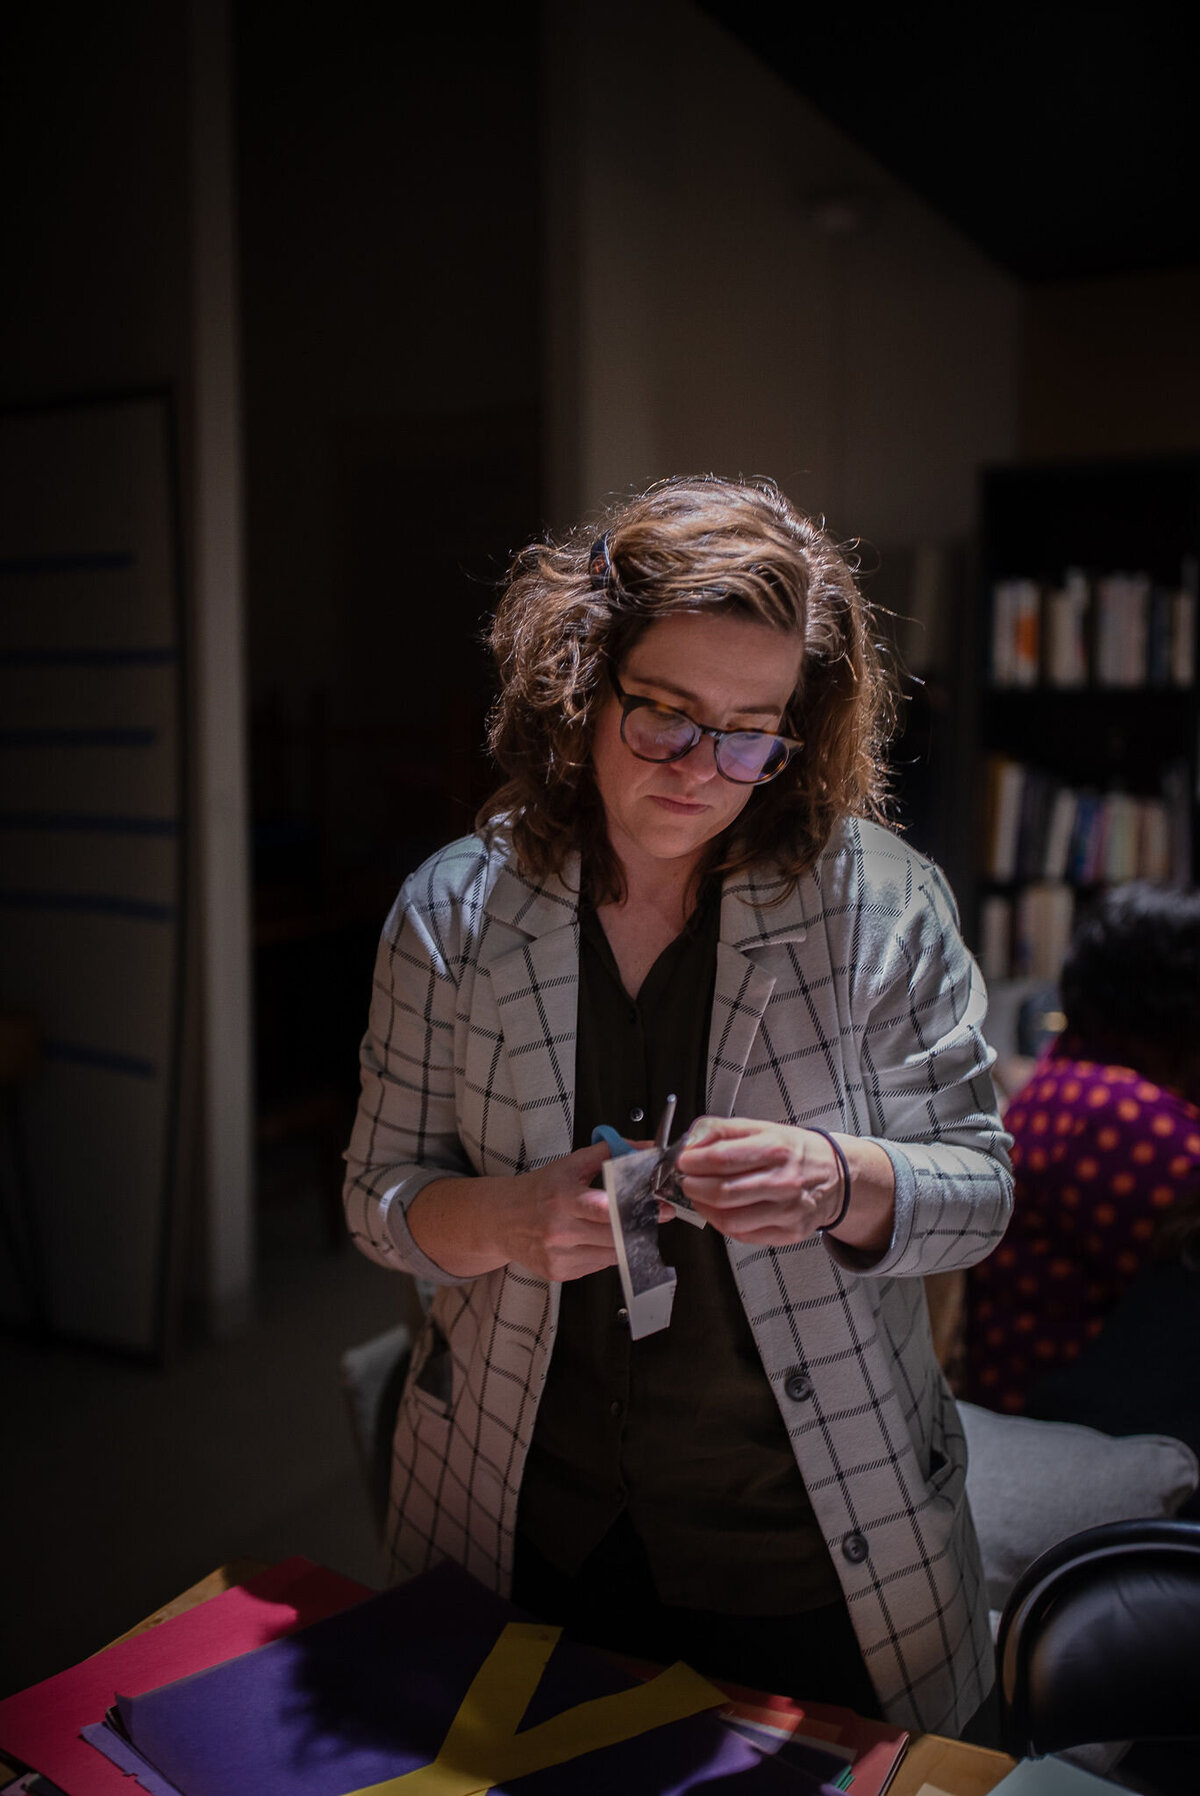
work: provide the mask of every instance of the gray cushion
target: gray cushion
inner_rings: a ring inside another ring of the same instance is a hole
[[[1085,1426],[1001,1415],[961,1401],[959,1405],[968,1447],[967,1492],[980,1541],[990,1608],[1001,1611],[1017,1578],[1038,1554],[1081,1530],[1115,1520],[1173,1514],[1198,1485],[1200,1470],[1194,1453],[1180,1441],[1161,1435],[1107,1436]]]

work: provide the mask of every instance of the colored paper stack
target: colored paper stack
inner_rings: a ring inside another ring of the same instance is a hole
[[[297,1560],[243,1589],[230,1591],[0,1704],[0,1746],[70,1796],[116,1796],[139,1788],[153,1796],[378,1796],[471,1796],[493,1788],[530,1796],[622,1790],[624,1796],[678,1796],[735,1777],[748,1796],[828,1796],[850,1787],[856,1796],[876,1796],[903,1751],[905,1735],[836,1710],[806,1713],[800,1706],[752,1693],[723,1691],[680,1664],[647,1679],[533,1621],[450,1563],[365,1601],[361,1587]]]

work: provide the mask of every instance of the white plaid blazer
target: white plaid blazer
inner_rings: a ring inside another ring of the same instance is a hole
[[[709,1051],[708,1112],[813,1124],[879,1140],[896,1167],[896,1221],[889,1249],[874,1262],[822,1238],[779,1249],[728,1244],[734,1275],[885,1714],[908,1728],[955,1733],[989,1692],[994,1671],[978,1549],[964,1490],[966,1449],[955,1405],[933,1357],[920,1275],[972,1264],[1003,1234],[1012,1201],[1007,1139],[997,1117],[982,1026],[987,1000],[941,874],[882,827],[848,820],[794,895],[772,908],[773,874],[736,876],[724,887]],[[578,972],[577,896],[568,879],[535,885],[516,873],[504,842],[467,838],[438,853],[407,881],[383,930],[362,1060],[362,1095],[347,1160],[346,1210],[353,1239],[371,1259],[433,1280],[439,1287],[404,1390],[395,1440],[388,1544],[395,1576],[410,1576],[447,1556],[507,1594],[522,1470],[554,1341],[560,1289],[514,1264],[470,1281],[452,1279],[423,1255],[404,1222],[408,1204],[425,1184],[446,1174],[517,1174],[569,1153],[572,1143]]]

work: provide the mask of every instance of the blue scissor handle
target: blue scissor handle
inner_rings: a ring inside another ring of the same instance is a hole
[[[603,1143],[608,1146],[614,1159],[629,1155],[638,1151],[633,1144],[620,1135],[616,1129],[609,1125],[598,1125],[593,1129],[591,1140],[593,1145]]]

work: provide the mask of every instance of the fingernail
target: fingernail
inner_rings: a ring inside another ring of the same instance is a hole
[[[707,1121],[701,1120],[692,1125],[684,1137],[684,1143],[688,1146],[699,1146],[712,1137],[713,1131]]]

